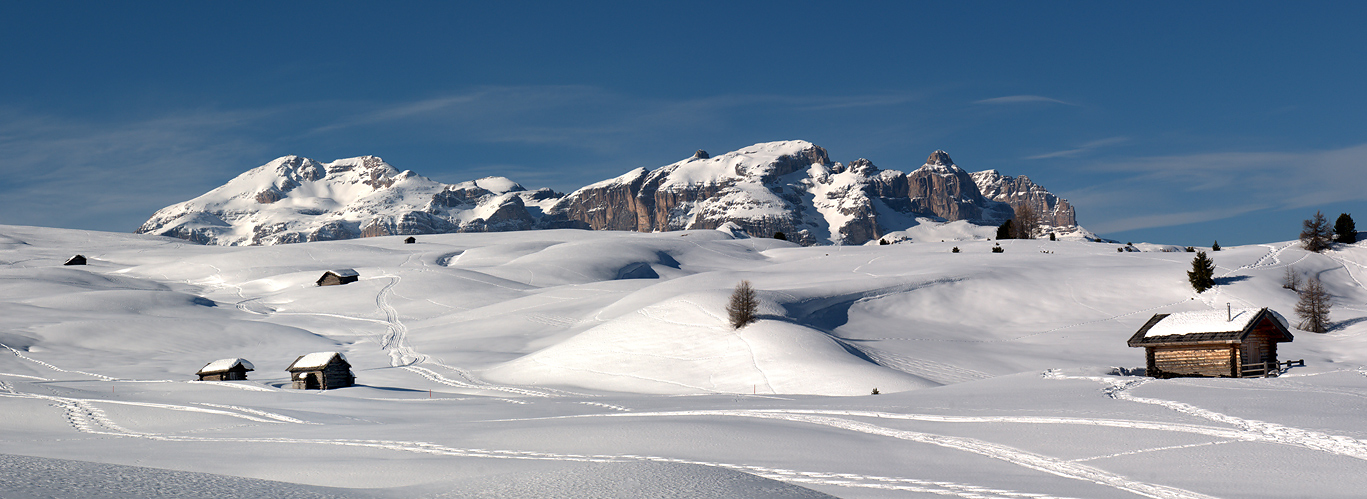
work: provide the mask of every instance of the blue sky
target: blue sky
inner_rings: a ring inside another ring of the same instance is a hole
[[[1030,177],[1075,204],[1081,225],[1121,241],[1230,245],[1289,240],[1315,210],[1367,219],[1367,3],[1018,2],[719,3],[535,3],[167,2],[108,3],[10,2],[0,8],[0,223],[131,232],[157,209],[198,195],[251,168],[288,153],[324,160],[370,154],[445,183],[503,174],[525,185],[565,191],[642,166],[657,167],[686,157],[699,148],[718,154],[758,142],[801,138],[824,146],[838,162],[867,157],[881,168],[911,171],[936,149],[946,149],[961,167]]]

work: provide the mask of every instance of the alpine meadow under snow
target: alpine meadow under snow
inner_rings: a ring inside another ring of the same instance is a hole
[[[556,230],[420,235],[412,245],[395,236],[264,246],[203,246],[165,237],[0,225],[0,462],[0,495],[7,497],[131,497],[233,495],[283,497],[884,497],[1051,498],[1360,497],[1367,488],[1367,431],[1361,424],[1367,389],[1367,242],[1309,254],[1292,241],[1226,248],[1208,255],[1217,263],[1215,288],[1197,295],[1186,281],[1192,253],[1159,251],[1116,252],[1117,245],[1076,240],[989,240],[994,228],[923,220],[892,245],[810,246],[747,236],[736,228],[663,232]],[[1281,285],[1287,268],[1318,278],[1335,300],[1328,334],[1292,330],[1295,341],[1279,345],[1279,358],[1306,360],[1276,378],[1156,379],[1135,375],[1145,353],[1125,343],[1154,313],[1269,307],[1288,315],[1298,296]],[[341,351],[356,376],[356,386],[332,390],[294,390],[286,367],[303,354]],[[726,317],[727,298],[740,280],[749,280],[759,297],[758,322],[733,330]],[[195,372],[218,359],[246,359],[254,369],[245,381],[193,381]],[[356,269],[360,281],[338,286],[315,286],[323,271]],[[511,185],[478,185],[495,196],[518,195]],[[87,256],[87,266],[61,265],[75,253]]]

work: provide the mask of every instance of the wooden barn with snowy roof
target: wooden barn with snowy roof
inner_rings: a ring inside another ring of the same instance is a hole
[[[360,278],[358,272],[353,269],[333,269],[325,272],[315,283],[319,286],[341,285],[356,281]]]
[[[1242,377],[1275,375],[1277,371],[1277,343],[1293,341],[1286,318],[1267,308],[1245,308],[1161,314],[1156,314],[1128,340],[1129,347],[1144,347],[1146,351],[1148,376],[1161,378],[1180,377]]]
[[[314,389],[325,390],[353,386],[356,378],[349,368],[352,367],[341,352],[315,352],[298,357],[287,369],[291,374],[294,389]]]
[[[249,361],[239,358],[230,358],[213,361],[207,364],[196,373],[199,377],[199,381],[214,381],[247,380],[247,371],[254,371],[254,366]]]

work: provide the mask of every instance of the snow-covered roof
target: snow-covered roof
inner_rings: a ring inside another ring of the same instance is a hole
[[[345,277],[360,276],[356,270],[347,268],[348,269],[337,269],[328,271],[340,277]]]
[[[1278,323],[1283,331],[1284,339],[1278,341],[1291,341],[1288,321],[1277,312],[1264,308],[1242,308],[1238,309],[1220,309],[1163,314],[1157,314],[1146,323],[1130,340],[1130,346],[1169,341],[1187,342],[1196,341],[1221,341],[1242,340],[1247,333],[1255,328],[1261,317],[1270,317]]]
[[[1230,310],[1212,310],[1176,313],[1168,315],[1157,323],[1147,331],[1145,337],[1151,337],[1200,333],[1214,333],[1240,331],[1244,330],[1257,315],[1261,309],[1255,308],[1242,308]]]
[[[210,374],[226,372],[239,365],[243,367],[248,371],[254,371],[254,365],[245,359],[237,358],[229,358],[225,359],[220,359],[209,363],[199,370],[198,374]]]
[[[319,369],[324,367],[331,362],[334,357],[339,357],[341,360],[346,361],[345,356],[339,352],[314,352],[300,357],[286,369],[290,371],[302,369]]]

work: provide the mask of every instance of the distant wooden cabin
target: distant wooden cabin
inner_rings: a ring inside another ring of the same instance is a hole
[[[342,285],[347,283],[356,282],[359,278],[359,274],[354,269],[336,269],[325,272],[316,282],[318,286]]]
[[[298,357],[287,369],[291,374],[294,389],[314,389],[325,390],[353,386],[356,378],[350,369],[350,365],[343,354],[339,352],[317,352]]]
[[[196,373],[199,377],[199,381],[216,381],[247,380],[246,372],[255,370],[253,364],[244,359],[238,358],[230,358],[217,360],[207,364]]]
[[[404,243],[407,244],[412,244],[416,243],[416,238],[411,236],[404,239]]]
[[[1181,377],[1242,377],[1275,375],[1277,371],[1277,343],[1294,341],[1285,318],[1270,309],[1245,308],[1155,315],[1129,339],[1128,346],[1146,348],[1147,375],[1160,378]]]
[[[77,254],[66,261],[63,265],[87,265],[87,259],[83,255]]]

